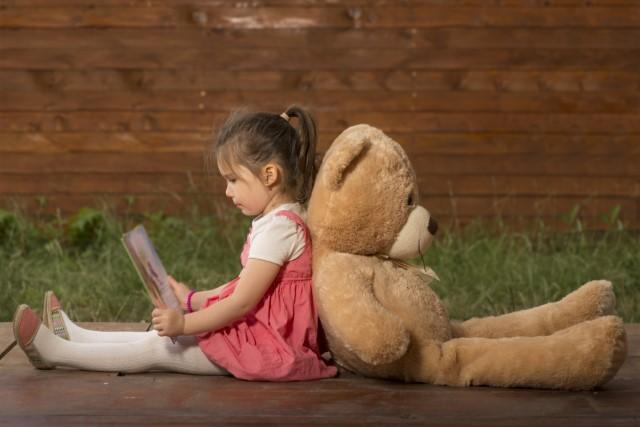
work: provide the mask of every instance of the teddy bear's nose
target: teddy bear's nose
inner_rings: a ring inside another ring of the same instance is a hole
[[[427,228],[431,235],[435,235],[438,229],[438,226],[437,221],[430,217]]]

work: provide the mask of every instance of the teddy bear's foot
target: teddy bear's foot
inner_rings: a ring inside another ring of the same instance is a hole
[[[613,291],[613,287],[611,282],[606,280],[594,280],[583,285],[579,288],[566,296],[556,304],[565,312],[569,322],[575,323],[596,318],[602,316],[614,314],[616,303],[615,295]]]
[[[614,377],[626,359],[628,348],[626,333],[622,319],[612,315],[608,315],[580,323],[557,333],[551,336],[562,339],[566,336],[570,336],[572,341],[579,343],[584,341],[583,348],[578,351],[583,357],[571,363],[583,363],[581,381],[573,388],[580,389],[590,389],[604,385]]]
[[[611,282],[604,280],[596,280],[585,284],[559,301],[499,316],[493,316],[482,318],[474,318],[464,322],[452,323],[452,332],[455,337],[480,337],[493,338],[523,336],[537,336],[550,335],[557,331],[562,330],[576,324],[602,316],[614,314],[616,301]]]
[[[425,377],[417,380],[457,386],[482,385],[509,387],[527,387],[561,389],[586,390],[602,385],[612,378],[625,360],[627,350],[625,330],[621,319],[615,316],[605,316],[578,324],[549,336],[502,338],[497,339],[477,338],[464,338],[454,339],[438,345],[434,344],[426,350],[429,360],[424,372]]]

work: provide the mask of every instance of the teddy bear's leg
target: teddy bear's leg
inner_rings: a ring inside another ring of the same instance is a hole
[[[626,337],[622,320],[615,316],[606,316],[578,324],[549,336],[502,338],[458,338],[442,343],[433,342],[425,348],[422,354],[422,376],[411,379],[443,385],[459,386],[482,385],[506,387],[526,387],[586,390],[603,384],[613,377],[626,358]]]
[[[481,318],[473,318],[463,322],[452,322],[452,332],[455,337],[482,337],[491,338],[521,336],[535,336],[548,335],[578,323],[614,313],[615,309],[615,298],[611,282],[604,280],[588,282],[559,301],[499,316],[492,316]]]

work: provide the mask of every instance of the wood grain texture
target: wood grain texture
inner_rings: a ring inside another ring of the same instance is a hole
[[[213,46],[207,49],[189,48],[182,49],[174,48],[150,49],[140,48],[120,49],[116,48],[102,49],[28,49],[20,48],[0,50],[0,69],[80,69],[85,68],[116,69],[179,69],[189,64],[201,67],[232,70],[274,70],[361,69],[365,63],[367,68],[376,70],[402,68],[411,70],[448,69],[471,69],[488,70],[507,67],[517,70],[534,70],[554,68],[565,70],[598,69],[615,69],[625,71],[636,71],[640,65],[640,47],[614,50],[593,48],[558,49],[519,47],[515,48],[412,48],[404,49],[394,48],[374,49],[364,46],[359,48],[319,47],[311,45],[303,50],[286,48],[221,48]]]
[[[324,111],[367,112],[435,112],[560,113],[640,114],[640,92],[608,93],[581,92],[577,93],[527,93],[523,92],[513,93],[492,91],[467,93],[459,91],[419,92],[362,91],[355,94],[349,91],[294,91],[250,92],[230,91],[151,91],[143,92],[117,91],[101,92],[87,91],[59,94],[52,91],[44,93],[27,93],[16,91],[1,91],[0,96],[5,102],[0,105],[0,111],[102,111],[106,110],[127,111],[185,111],[228,112],[241,104],[251,109],[263,109],[269,111],[280,111],[293,102],[300,103],[319,113]]]
[[[402,28],[358,29],[350,28],[339,31],[321,28],[296,28],[294,37],[291,29],[269,28],[257,31],[216,31],[190,27],[176,31],[170,28],[150,28],[146,29],[114,28],[108,30],[91,28],[35,29],[20,28],[20,38],[12,37],[16,30],[0,28],[0,49],[85,49],[106,50],[111,48],[132,49],[157,49],[159,39],[167,49],[196,49],[206,52],[227,47],[240,48],[299,48],[301,41],[310,46],[338,46],[342,48],[358,49],[363,47],[400,49],[415,48],[431,49],[436,48],[474,48],[478,49],[497,48],[519,48],[526,46],[533,48],[569,50],[579,48],[633,49],[638,47],[636,41],[640,35],[640,29],[624,27],[620,28],[538,27],[455,27],[439,28]]]
[[[441,6],[456,7],[479,6],[491,8],[535,7],[547,9],[558,7],[570,7],[587,8],[595,6],[612,7],[622,7],[637,6],[637,0],[401,0],[401,6]],[[339,8],[344,7],[344,3],[334,0],[253,0],[250,5],[255,7],[268,6],[317,6]],[[153,5],[207,5],[213,7],[229,6],[229,0],[154,0]],[[0,5],[6,7],[19,7],[50,6],[51,2],[47,0],[0,0]],[[100,5],[107,6],[150,6],[149,0],[100,0]],[[350,0],[349,5],[387,6],[398,4],[398,0]],[[86,0],[56,0],[56,6],[87,6]],[[249,6],[243,2],[234,2],[234,7],[242,8]]]
[[[413,134],[445,133],[450,134],[468,134],[471,139],[476,135],[481,138],[483,133],[495,133],[510,141],[519,134],[525,140],[582,141],[587,145],[592,141],[600,141],[604,144],[608,141],[627,140],[632,151],[640,129],[640,114],[621,114],[603,113],[589,114],[575,113],[571,114],[561,113],[552,114],[538,113],[495,113],[465,112],[459,113],[395,112],[321,111],[314,114],[319,127],[320,139],[333,138],[348,126],[363,123],[369,123],[396,137],[401,144]],[[227,112],[109,111],[7,112],[0,111],[0,129],[6,141],[12,138],[23,138],[31,134],[46,133],[53,137],[60,133],[87,132],[125,132],[142,133],[146,132],[189,133],[213,134],[224,122],[228,116]]]
[[[455,133],[444,131],[406,133],[392,130],[386,134],[402,145],[412,160],[434,155],[519,155],[523,156],[558,155],[572,155],[585,160],[594,160],[593,156],[622,157],[630,155],[634,157],[640,155],[639,133],[595,134],[570,133],[543,133],[535,135],[491,130],[483,132],[461,132]],[[0,132],[0,152],[6,155],[36,153],[157,153],[161,152],[192,153],[202,156],[211,151],[215,138],[212,132],[181,132],[133,130],[86,132],[47,131],[45,126],[38,132]],[[317,149],[322,154],[341,131],[337,130],[319,133]],[[377,120],[364,120],[347,123],[354,124],[362,122],[384,128]],[[457,158],[452,156],[448,164],[454,164]]]
[[[86,372],[62,370],[36,371],[19,348],[14,348],[0,363],[3,386],[0,390],[0,409],[7,424],[47,425],[53,421],[62,424],[93,424],[97,419],[106,424],[182,424],[210,425],[214,419],[219,424],[312,426],[341,425],[370,425],[525,426],[558,426],[599,427],[605,425],[625,427],[636,426],[640,414],[636,397],[640,391],[640,324],[626,324],[629,347],[628,357],[618,374],[603,389],[590,392],[567,392],[543,390],[475,387],[465,388],[439,387],[363,378],[343,371],[337,378],[311,382],[263,383],[241,381],[226,377],[212,377],[157,373],[118,375],[114,373]],[[133,323],[83,323],[82,327],[99,330],[144,330],[147,324]],[[0,345],[4,347],[12,340],[11,323],[0,323]],[[44,391],[53,389],[65,390],[65,399],[51,399],[50,393]]]
[[[428,174],[450,176],[470,175],[549,176],[577,176],[638,178],[637,167],[640,155],[594,155],[585,159],[568,154],[539,155],[520,154],[422,154],[411,158],[415,169],[420,176]],[[39,153],[7,153],[0,156],[0,171],[11,173],[27,173],[92,172],[99,173],[116,172],[123,173],[188,172],[200,172],[204,170],[203,152],[155,152],[121,152]]]
[[[477,216],[530,217],[537,215],[555,224],[563,213],[577,205],[594,221],[619,205],[622,216],[631,227],[640,228],[640,43],[640,4],[633,0],[371,0],[256,0],[248,3],[219,0],[101,0],[89,4],[79,0],[0,0],[0,202],[17,201],[38,208],[39,200],[48,200],[47,209],[71,212],[103,195],[126,210],[133,195],[136,209],[156,209],[169,206],[175,213],[207,198],[222,200],[223,181],[205,174],[203,155],[230,111],[241,106],[278,113],[294,102],[309,108],[319,124],[319,151],[323,152],[344,128],[359,123],[373,124],[401,143],[413,162],[424,202],[441,217],[466,222]]]
[[[161,27],[178,28],[196,24],[203,28],[256,30],[279,28],[297,29],[302,28],[383,28],[416,27],[422,28],[459,26],[480,27],[488,26],[505,27],[551,27],[558,26],[581,27],[625,27],[639,25],[640,14],[636,6],[603,7],[599,6],[584,8],[561,6],[554,7],[552,11],[539,7],[521,6],[506,8],[489,8],[478,6],[453,7],[449,6],[367,6],[347,7],[303,6],[293,5],[285,7],[260,6],[235,8],[219,6],[185,4],[181,5],[165,4],[152,7],[123,5],[117,6],[99,6],[84,8],[66,6],[8,7],[0,10],[0,22],[7,28],[70,28],[85,27],[108,28],[116,27],[153,28]]]
[[[349,91],[356,94],[360,91],[406,91],[515,92],[615,92],[634,92],[640,90],[640,71],[596,70],[540,70],[520,71],[505,69],[481,70],[408,70],[398,69],[376,70],[364,70],[365,64],[361,64],[360,69],[346,70],[259,70],[231,71],[201,67],[185,69],[117,69],[71,70],[0,69],[0,91],[41,92],[53,91],[57,93],[91,91],[204,90],[208,91],[239,90],[255,92],[293,90]]]

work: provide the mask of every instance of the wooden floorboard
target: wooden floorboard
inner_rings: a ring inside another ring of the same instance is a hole
[[[43,371],[32,368],[20,348],[14,347],[0,362],[0,424],[14,425],[125,424],[165,424],[304,425],[364,425],[529,426],[640,426],[640,324],[627,325],[629,340],[629,357],[618,374],[604,389],[590,392],[566,392],[542,390],[486,388],[454,388],[384,381],[359,377],[345,373],[336,378],[314,382],[280,383],[247,382],[227,377],[210,377],[160,373],[133,374],[121,376],[109,373],[85,372],[62,369]],[[146,324],[94,324],[84,327],[106,330],[145,330]],[[13,336],[10,323],[0,323],[0,352],[12,342]]]

